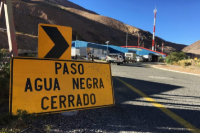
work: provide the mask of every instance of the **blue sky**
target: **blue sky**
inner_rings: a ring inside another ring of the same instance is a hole
[[[85,8],[93,11],[101,15],[110,17],[118,20],[146,31],[153,32],[153,27],[154,15],[153,11],[155,7],[157,8],[156,27],[155,35],[167,41],[176,43],[189,45],[199,40],[200,40],[200,0],[68,0]]]

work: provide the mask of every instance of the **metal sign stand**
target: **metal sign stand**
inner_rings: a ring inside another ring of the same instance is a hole
[[[6,22],[7,32],[9,47],[9,49],[11,57],[16,56],[18,56],[17,44],[16,39],[15,30],[14,21],[12,8],[12,4],[11,0],[0,0],[1,3],[0,8],[0,17],[1,17],[3,9],[4,6],[4,10]]]

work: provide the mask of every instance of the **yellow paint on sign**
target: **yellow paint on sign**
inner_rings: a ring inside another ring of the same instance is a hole
[[[51,113],[67,111],[87,109],[110,106],[114,105],[114,96],[112,84],[112,79],[111,75],[110,64],[106,63],[97,63],[89,62],[71,61],[46,59],[34,58],[11,58],[11,77],[10,100],[10,112],[16,115],[17,109],[25,110],[29,113]]]
[[[57,58],[62,59],[71,60],[71,51],[72,33],[72,28],[70,27],[62,26],[47,24],[39,24],[38,29],[38,57],[40,58]],[[45,57],[50,51],[52,52],[52,56],[48,57]],[[60,54],[60,56],[56,57],[55,56],[55,54]],[[68,43],[68,48],[65,47],[66,44],[64,43]],[[57,49],[53,49],[53,48],[57,46],[59,47]],[[51,51],[52,49],[53,51]]]
[[[173,119],[180,124],[186,128],[190,131],[194,133],[200,133],[200,129],[199,129],[193,125],[191,124],[190,123],[179,116],[171,111],[161,104],[157,102],[152,98],[151,98],[139,90],[135,88],[129,84],[119,78],[115,77],[113,78],[115,78],[119,81],[126,85],[129,88],[141,96],[147,101],[154,105],[154,106],[158,108],[163,112]]]

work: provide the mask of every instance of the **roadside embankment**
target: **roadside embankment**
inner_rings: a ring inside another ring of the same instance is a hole
[[[200,67],[192,66],[186,66],[184,67],[180,66],[170,65],[163,63],[162,64],[152,65],[151,66],[155,68],[159,68],[164,70],[168,70],[172,71],[177,72],[187,73],[196,74],[200,75]]]

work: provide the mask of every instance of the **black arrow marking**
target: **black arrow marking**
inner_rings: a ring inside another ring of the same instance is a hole
[[[44,58],[60,58],[64,52],[68,49],[69,45],[68,43],[57,28],[57,27],[41,26],[45,32],[46,32],[49,37],[53,42],[55,44],[53,48],[46,54]]]

